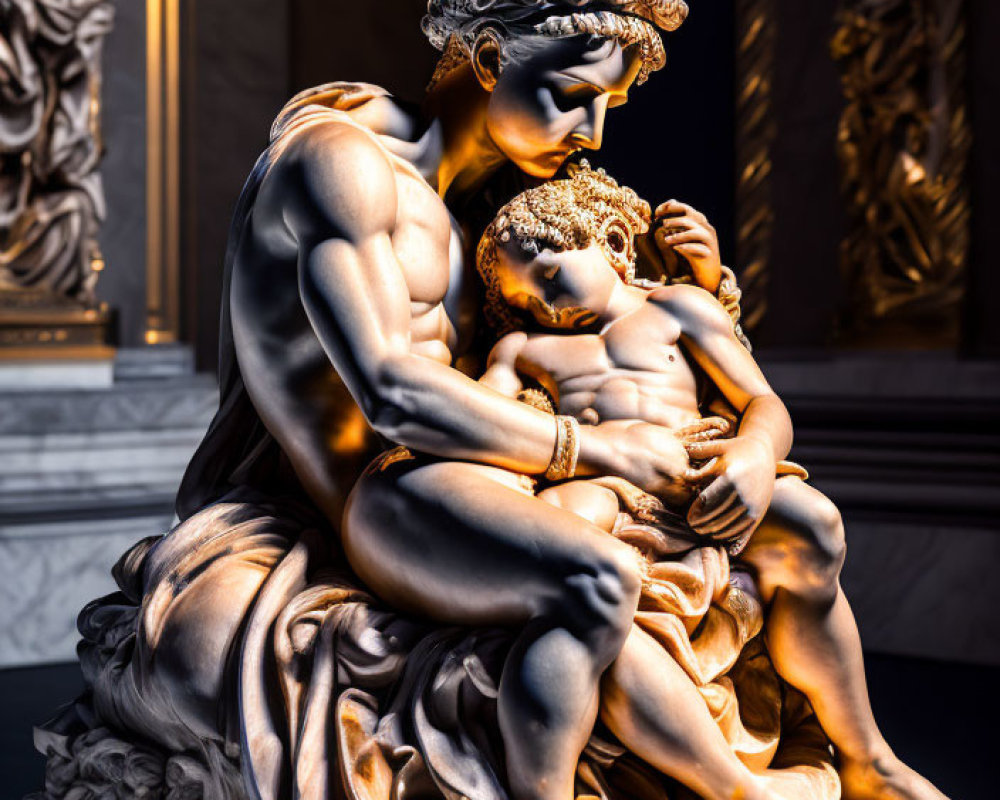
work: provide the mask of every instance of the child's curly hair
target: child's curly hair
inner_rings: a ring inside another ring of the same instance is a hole
[[[651,207],[631,189],[620,185],[602,169],[594,171],[585,160],[572,170],[570,178],[551,181],[521,193],[501,209],[482,237],[477,252],[477,266],[486,288],[486,317],[500,336],[521,326],[503,296],[497,274],[499,248],[514,240],[526,254],[536,256],[546,249],[555,251],[580,250],[598,243],[623,280],[631,284],[635,279],[636,260],[635,237],[648,232],[651,222]]]
[[[620,185],[602,169],[595,170],[584,160],[571,169],[570,178],[551,181],[521,193],[503,207],[483,234],[477,250],[477,268],[485,286],[485,315],[498,338],[523,326],[522,322],[503,297],[497,272],[499,248],[514,240],[526,254],[536,256],[546,249],[558,251],[585,249],[595,243],[600,246],[625,283],[634,283],[636,274],[636,237],[649,231],[652,216],[650,206],[631,189]],[[741,292],[734,272],[725,267],[717,296],[732,319],[736,337],[751,351],[751,345],[742,328]],[[674,279],[675,283],[692,283],[694,278],[688,276]]]

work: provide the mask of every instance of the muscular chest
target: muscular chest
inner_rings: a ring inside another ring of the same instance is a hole
[[[451,277],[450,256],[452,249],[452,226],[450,216],[438,196],[423,182],[401,170],[397,170],[397,206],[396,223],[392,236],[392,243],[413,303],[418,306],[432,306],[443,302],[448,292]]]
[[[596,409],[601,419],[642,417],[650,401],[676,400],[694,398],[697,388],[696,377],[680,344],[680,328],[657,311],[646,313],[641,311],[614,323],[599,334],[580,336],[534,336],[524,352],[524,368],[526,372],[535,371],[543,383],[550,382],[565,413],[575,414],[582,409]]]
[[[440,199],[423,180],[402,171],[398,178],[398,196],[397,223],[392,236],[393,248],[409,292],[411,309],[411,337],[415,351],[441,361],[450,361],[452,351],[458,343],[462,313],[463,257],[460,231]]]

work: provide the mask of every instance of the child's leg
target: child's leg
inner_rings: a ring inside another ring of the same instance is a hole
[[[942,800],[943,795],[897,760],[877,727],[869,701],[860,639],[854,617],[838,581],[845,557],[844,529],[839,512],[829,499],[797,478],[779,479],[770,511],[740,559],[754,569],[763,598],[768,607],[766,634],[771,657],[780,675],[808,697],[821,724],[841,755],[845,800]]]

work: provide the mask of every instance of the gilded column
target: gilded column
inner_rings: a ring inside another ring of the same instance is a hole
[[[180,181],[181,165],[180,142],[180,33],[181,17],[180,0],[147,0],[147,319],[146,342],[151,345],[176,343],[180,332]]]

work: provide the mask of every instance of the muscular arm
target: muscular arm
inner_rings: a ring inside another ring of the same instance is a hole
[[[508,397],[517,397],[518,393],[524,388],[522,377],[517,368],[518,360],[521,353],[528,340],[527,334],[520,332],[515,332],[504,336],[494,347],[489,357],[486,371],[480,379],[480,383]]]
[[[773,497],[776,463],[787,455],[792,443],[792,424],[784,405],[771,389],[750,354],[735,337],[730,317],[716,300],[701,289],[685,286],[675,286],[656,291],[652,298],[681,326],[681,342],[741,415],[739,432],[735,439],[700,443],[687,448],[691,458],[703,461],[711,459],[702,470],[709,481],[689,509],[688,522],[701,534],[731,542],[736,551],[742,549],[766,513]]]
[[[757,439],[767,444],[776,462],[786,458],[791,448],[793,435],[791,420],[784,405],[771,388],[751,355],[735,336],[731,318],[715,299],[702,289],[688,286],[673,286],[655,292],[650,298],[680,324],[685,348],[741,416],[739,436]]]
[[[554,449],[555,429],[552,418],[482,386],[449,366],[411,352],[411,297],[391,240],[397,224],[397,182],[391,163],[365,134],[346,125],[330,123],[301,134],[282,155],[276,179],[283,181],[286,223],[299,248],[300,288],[305,309],[327,354],[373,428],[391,441],[445,458],[472,460],[533,474],[545,471]]]

